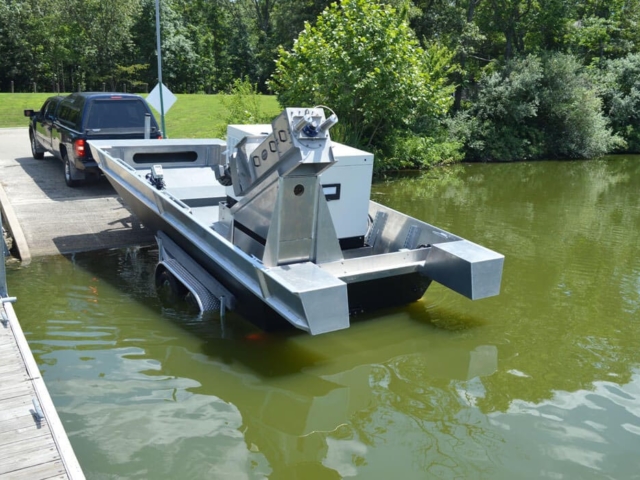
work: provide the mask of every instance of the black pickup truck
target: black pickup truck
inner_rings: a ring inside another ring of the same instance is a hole
[[[146,101],[139,95],[119,93],[102,93],[83,92],[71,94],[65,97],[53,96],[47,99],[40,110],[25,110],[24,115],[30,117],[29,132],[32,154],[35,159],[42,159],[47,151],[64,162],[65,181],[68,186],[75,187],[85,179],[98,178],[101,174],[86,142],[93,139],[143,139],[147,135],[152,139],[161,139],[162,135]],[[147,117],[149,122],[148,131],[146,127]]]

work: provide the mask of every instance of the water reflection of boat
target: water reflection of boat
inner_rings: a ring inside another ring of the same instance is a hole
[[[442,409],[425,409],[426,404],[448,405],[447,414],[454,418],[464,407],[457,392],[470,384],[466,380],[494,374],[498,351],[479,336],[448,332],[434,327],[401,308],[354,322],[351,328],[334,335],[312,337],[293,330],[271,334],[260,331],[232,312],[224,320],[213,314],[191,315],[174,311],[158,316],[161,307],[145,279],[152,276],[158,252],[144,249],[132,255],[124,251],[110,251],[106,255],[74,257],[78,270],[89,272],[79,280],[92,279],[101,286],[104,301],[85,330],[85,346],[67,343],[59,354],[45,357],[62,359],[58,368],[69,372],[67,365],[79,364],[68,375],[74,385],[58,386],[67,415],[83,415],[90,426],[83,431],[82,439],[101,442],[100,448],[128,463],[140,458],[158,458],[148,454],[148,449],[160,449],[167,464],[188,459],[190,478],[207,477],[204,465],[223,463],[206,457],[214,452],[222,458],[239,460],[230,453],[241,451],[273,473],[271,478],[319,478],[346,477],[358,464],[352,457],[367,458],[379,445],[367,435],[386,424],[380,417],[392,414],[398,421],[442,422]],[[128,292],[133,309],[117,304],[123,290]],[[63,323],[59,328],[77,333],[77,324]],[[95,345],[95,332],[104,332],[103,345]],[[55,335],[62,331],[48,328],[52,340],[69,337]],[[69,360],[77,353],[79,361]],[[212,477],[228,478],[221,473]]]
[[[201,345],[209,361],[196,364],[181,356],[189,353],[184,350],[170,350],[170,356],[162,361],[162,374],[193,379],[201,384],[192,393],[213,395],[234,405],[242,415],[243,433],[247,447],[264,455],[276,474],[285,475],[308,473],[324,468],[335,470],[344,476],[336,459],[340,452],[363,455],[368,447],[357,435],[358,425],[373,423],[368,417],[381,408],[389,408],[388,400],[383,397],[393,390],[394,381],[424,389],[434,381],[453,390],[459,382],[493,374],[497,369],[498,350],[495,346],[479,344],[471,339],[466,339],[456,346],[438,346],[437,339],[421,339],[399,332],[379,348],[371,344],[384,335],[370,336],[364,324],[360,324],[334,340],[308,341],[302,336],[286,337],[269,335],[249,340],[234,339],[233,324],[227,325],[228,339],[212,339]],[[393,402],[398,414],[411,416],[415,413],[405,409],[404,402]],[[376,327],[377,333],[392,326],[393,318]],[[216,382],[211,382],[212,369],[210,362],[221,367],[213,369]],[[191,324],[188,328],[203,329],[207,326]],[[357,349],[355,345],[367,345],[365,350]],[[430,401],[428,390],[423,401]],[[350,456],[346,465],[354,465]],[[187,372],[183,365],[190,365]]]
[[[300,329],[316,334],[348,328],[350,313],[406,304],[421,298],[433,279],[473,300],[499,294],[503,256],[443,230],[369,200],[373,162],[371,154],[332,142],[328,130],[337,120],[334,115],[325,119],[323,108],[304,109],[287,108],[271,125],[229,126],[227,144],[220,140],[90,141],[92,152],[104,174],[144,225],[156,233],[162,256],[157,278],[179,279],[203,310],[217,304],[216,297],[227,308],[234,309],[261,325],[283,318]]]

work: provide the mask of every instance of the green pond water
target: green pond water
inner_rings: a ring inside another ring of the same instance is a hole
[[[9,293],[19,299],[14,306],[83,470],[89,479],[315,479],[542,478],[559,479],[640,478],[640,156],[618,156],[590,162],[548,162],[461,166],[374,184],[373,199],[506,255],[500,296],[473,302],[434,283],[422,300],[406,307],[353,318],[351,329],[315,337],[296,331],[266,334],[230,313],[223,322],[215,315],[200,318],[179,308],[163,308],[151,280],[158,252],[151,248],[118,250],[39,259],[28,266],[8,268]]]

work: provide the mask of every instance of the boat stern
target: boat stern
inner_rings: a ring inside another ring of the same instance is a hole
[[[349,319],[349,301],[346,283],[320,268],[315,263],[305,262],[265,269],[261,271],[260,285],[263,297],[268,301],[282,302],[284,307],[280,312],[287,311],[286,318],[296,326],[314,335],[348,328],[350,324]]]

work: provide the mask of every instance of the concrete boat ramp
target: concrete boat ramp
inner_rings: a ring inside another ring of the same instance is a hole
[[[31,155],[27,128],[12,129],[0,129],[0,201],[2,213],[2,224],[12,237],[15,253],[25,266],[35,257],[137,245],[149,245],[155,242],[150,232],[141,227],[122,204],[106,180],[76,188],[66,187],[62,163],[48,154],[43,160],[34,160]],[[5,261],[0,264],[0,479],[84,479],[84,475],[72,449],[13,309],[14,298],[8,296],[11,286],[5,283]]]
[[[133,245],[148,245],[156,243],[152,234],[141,226],[123,205],[110,185],[105,179],[75,188],[66,187],[62,162],[47,154],[43,160],[32,159],[27,128],[11,129],[0,129],[0,199],[5,227],[11,233],[23,264],[27,264],[34,257],[122,247]]]

